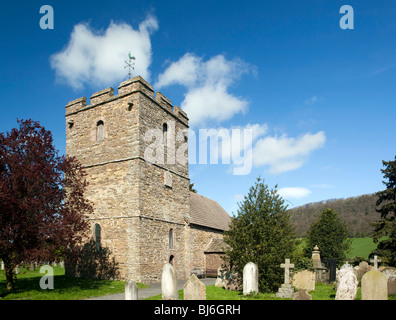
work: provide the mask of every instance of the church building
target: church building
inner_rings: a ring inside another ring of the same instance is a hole
[[[88,105],[85,97],[69,102],[66,106],[66,151],[67,155],[76,157],[83,165],[88,183],[86,197],[94,204],[94,213],[89,218],[92,239],[96,244],[97,251],[106,250],[117,267],[117,279],[130,280],[146,283],[160,281],[163,265],[169,262],[173,264],[179,279],[185,279],[193,272],[198,271],[212,275],[222,263],[224,252],[223,232],[227,229],[231,219],[225,210],[215,201],[189,191],[188,148],[188,115],[158,91],[155,95],[152,86],[139,76],[120,83],[117,95],[111,87],[93,94]],[[66,273],[82,276],[77,268],[69,268]]]

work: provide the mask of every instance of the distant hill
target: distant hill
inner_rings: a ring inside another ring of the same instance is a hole
[[[322,211],[329,208],[333,209],[340,214],[338,215],[349,225],[349,237],[369,237],[372,233],[373,229],[370,223],[380,219],[380,215],[375,210],[375,204],[378,197],[374,194],[369,194],[343,199],[332,199],[308,204],[288,210],[291,216],[291,220],[299,237],[303,236],[309,228],[311,224]]]

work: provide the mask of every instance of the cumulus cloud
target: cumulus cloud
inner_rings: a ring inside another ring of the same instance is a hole
[[[80,23],[74,26],[69,42],[61,51],[51,56],[50,61],[51,66],[56,72],[57,77],[76,89],[89,85],[96,87],[101,87],[125,80],[126,76],[126,70],[124,69],[125,61],[129,52],[136,57],[137,61],[135,68],[135,73],[148,80],[150,79],[149,67],[151,63],[151,44],[150,35],[158,29],[158,23],[156,18],[152,16],[148,16],[145,20],[140,23],[138,29],[136,30],[126,23],[119,23],[111,22],[107,29],[103,31],[93,30],[87,23]]]
[[[284,187],[286,188],[281,188],[278,190],[278,194],[284,198],[289,199],[291,198],[296,199],[300,199],[305,197],[312,193],[311,192],[309,189],[301,187]]]
[[[305,162],[309,154],[313,151],[323,146],[326,139],[324,131],[321,131],[315,134],[307,133],[297,138],[289,137],[285,135],[280,137],[270,136],[263,137],[258,139],[253,148],[253,163],[256,167],[261,166],[269,166],[269,172],[273,174],[277,174],[288,171],[294,170],[300,168]]]
[[[245,175],[251,172],[252,167],[267,167],[270,174],[278,174],[289,171],[295,170],[303,166],[312,152],[324,145],[326,138],[324,132],[321,131],[315,134],[308,133],[298,137],[288,137],[285,135],[279,137],[268,134],[269,129],[267,124],[249,124],[242,126],[234,126],[230,128],[220,127],[216,129],[199,129],[199,132],[190,130],[192,140],[194,140],[199,136],[199,164],[207,164],[208,160],[212,164],[229,164],[233,174]],[[195,164],[197,159],[196,151],[196,143],[194,143],[194,147],[189,149],[190,163]]]
[[[206,61],[199,57],[190,53],[187,53],[177,61],[170,64],[168,68],[159,76],[155,87],[161,88],[167,86],[177,84],[185,86],[187,89],[184,100],[181,104],[181,108],[187,112],[192,126],[206,123],[212,120],[220,122],[230,119],[236,114],[245,112],[248,107],[248,102],[245,98],[238,97],[230,93],[230,87],[244,72],[254,72],[254,67],[239,59],[228,60],[222,55],[215,56]]]

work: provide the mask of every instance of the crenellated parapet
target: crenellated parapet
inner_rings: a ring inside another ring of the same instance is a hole
[[[155,93],[151,85],[140,76],[138,76],[120,83],[118,90],[118,94],[114,96],[114,89],[110,87],[92,94],[90,98],[89,104],[87,104],[87,98],[83,97],[69,102],[66,106],[66,117],[88,109],[93,108],[99,105],[114,101],[136,93],[141,93],[155,102],[159,106],[187,126],[188,126],[188,117],[186,113],[177,106],[173,106],[170,99],[166,97],[160,92]]]

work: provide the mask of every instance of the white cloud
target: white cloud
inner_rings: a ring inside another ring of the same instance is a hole
[[[188,113],[190,121],[190,125],[204,124],[212,120],[218,123],[229,119],[236,114],[246,112],[248,105],[248,101],[229,92],[230,87],[243,73],[255,71],[253,67],[239,59],[228,60],[222,55],[218,55],[211,58],[207,61],[190,53],[187,53],[177,61],[172,63],[163,73],[159,75],[158,80],[155,86],[159,88],[175,84],[184,85],[187,89],[184,100],[181,104],[181,108]]]
[[[310,98],[305,100],[304,103],[307,105],[313,105],[318,99],[318,97],[316,96],[314,96]]]
[[[243,126],[234,126],[230,128],[220,127],[216,129],[202,129],[190,132],[194,134],[190,141],[199,137],[199,141],[194,142],[194,148],[189,148],[190,163],[197,163],[196,143],[199,143],[199,163],[204,164],[208,163],[215,164],[230,164],[230,172],[241,175],[250,174],[252,167],[268,167],[270,174],[277,174],[298,169],[306,162],[310,154],[315,150],[323,146],[326,139],[324,132],[319,132],[315,134],[307,133],[299,137],[291,138],[284,135],[280,137],[268,135],[268,124],[248,124]]]
[[[307,133],[302,136],[295,138],[291,138],[286,136],[276,137],[269,136],[258,139],[253,148],[253,164],[256,166],[269,166],[269,173],[276,174],[300,168],[304,163],[308,155],[313,151],[323,146],[326,140],[324,132],[321,131],[315,134]]]
[[[286,188],[281,188],[278,190],[278,194],[282,197],[288,199],[292,198],[295,199],[300,199],[305,197],[312,193],[311,192],[309,189],[301,187],[284,187]]]
[[[149,81],[150,77],[149,67],[151,63],[151,46],[150,35],[158,29],[158,23],[155,17],[149,16],[140,24],[138,30],[134,30],[131,26],[125,23],[119,24],[112,22],[106,30],[102,31],[93,30],[88,24],[82,23],[75,25],[71,34],[69,42],[65,48],[50,57],[51,66],[56,72],[57,78],[63,80],[75,89],[81,88],[85,85],[91,85],[95,87],[100,87],[111,85],[115,82],[125,80],[127,73],[124,67],[127,56],[129,52],[136,57],[135,73],[140,75],[144,78]]]

